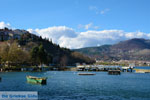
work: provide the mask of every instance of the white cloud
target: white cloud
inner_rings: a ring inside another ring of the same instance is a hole
[[[104,14],[109,11],[111,10],[107,8],[102,10],[101,9],[100,14]]]
[[[94,6],[89,6],[89,10],[93,11],[97,14],[101,14],[102,15],[108,12],[109,11],[111,10],[107,8],[106,8],[102,10],[101,11],[98,7]]]
[[[65,47],[73,49],[78,48],[94,46],[97,46],[107,44],[112,44],[117,43],[121,41],[133,38],[143,38],[150,39],[150,33],[144,33],[139,31],[135,32],[126,32],[122,30],[109,30],[93,31],[94,30],[82,32],[77,33],[76,31],[71,28],[64,26],[59,26],[57,27],[51,27],[43,29],[36,29],[29,32],[32,32],[41,35],[42,37],[53,38],[51,39],[55,41],[54,42],[58,44],[62,47]]]
[[[50,27],[42,29],[28,29],[28,31],[35,34],[43,37],[44,38],[49,38],[53,40],[53,42],[58,44],[62,47],[65,47],[73,49],[78,48],[94,46],[98,46],[106,44],[112,44],[117,43],[121,41],[126,40],[133,38],[141,38],[150,39],[150,33],[146,33],[138,31],[134,32],[126,32],[122,30],[101,30],[99,31],[89,30],[81,32],[77,32],[73,29],[66,26],[53,26],[55,27]],[[9,27],[9,28],[11,27],[10,24],[7,24],[3,22],[0,22],[0,28]],[[87,24],[87,28],[88,30],[90,25],[91,28],[90,24],[89,27]]]
[[[32,30],[34,29],[28,29],[28,31],[35,34],[44,37],[42,38],[48,37],[46,38],[50,38],[54,41],[52,42],[58,43],[58,41],[61,37],[65,36],[63,37],[68,37],[73,38],[71,37],[76,37],[76,32],[71,28],[69,28],[65,26],[53,26],[55,27],[51,27],[42,29],[38,29]]]
[[[94,26],[93,23],[91,23],[84,25],[80,24],[79,23],[78,28],[84,28],[85,30],[92,29],[99,29],[99,26]]]
[[[99,26],[93,26],[93,29],[99,29]]]
[[[95,6],[89,6],[89,9],[92,10],[97,10],[99,9]]]
[[[85,29],[87,29],[87,30],[92,27],[92,23],[88,23],[90,24],[85,25]]]
[[[9,23],[1,22],[0,23],[0,29],[2,29],[6,27],[8,28],[12,28],[11,27]]]
[[[84,47],[86,41],[82,38],[83,37],[78,36],[74,38],[71,38],[62,36],[59,40],[58,42],[61,47],[65,47],[73,49],[76,48],[80,48]]]

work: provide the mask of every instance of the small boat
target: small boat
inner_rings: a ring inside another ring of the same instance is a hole
[[[146,73],[150,73],[150,72],[144,72]]]
[[[78,73],[78,75],[96,75],[93,73]]]
[[[46,82],[47,78],[45,77],[38,77],[30,76],[25,77],[27,78],[27,82],[31,83],[40,84],[46,84]]]
[[[0,82],[2,80],[1,76],[0,78]]]
[[[150,70],[148,69],[134,69],[135,71],[135,73],[150,73]]]
[[[120,75],[121,73],[121,71],[119,70],[109,70],[108,73],[110,75]]]

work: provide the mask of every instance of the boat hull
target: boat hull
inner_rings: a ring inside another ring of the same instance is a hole
[[[78,75],[96,75],[93,73],[78,73]]]
[[[27,76],[26,79],[27,77],[27,81],[28,83],[39,84],[46,84],[46,78],[42,78],[34,77]]]
[[[109,70],[108,73],[110,75],[120,75],[121,73],[121,71],[119,70]]]

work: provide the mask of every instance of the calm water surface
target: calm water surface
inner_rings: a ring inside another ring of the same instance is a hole
[[[120,75],[108,75],[107,72],[93,72],[97,74],[93,76],[81,76],[77,75],[77,72],[67,71],[50,71],[46,72],[14,72],[0,73],[1,78],[2,76],[2,80],[0,83],[0,91],[38,91],[39,95],[39,99],[46,100],[150,100],[150,74],[130,73],[123,73]],[[47,84],[48,85],[38,85],[30,84],[26,82],[26,75],[30,75],[44,77],[48,77]]]

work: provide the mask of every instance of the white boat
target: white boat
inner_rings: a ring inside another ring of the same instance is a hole
[[[78,73],[78,75],[96,75],[93,73]]]

